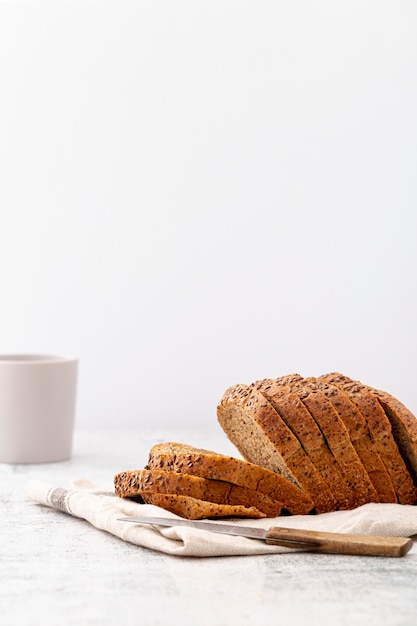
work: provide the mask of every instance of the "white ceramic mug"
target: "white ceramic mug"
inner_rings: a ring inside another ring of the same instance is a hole
[[[0,355],[0,463],[39,463],[65,460],[71,458],[75,413],[78,365],[78,358],[67,356],[31,355]]]

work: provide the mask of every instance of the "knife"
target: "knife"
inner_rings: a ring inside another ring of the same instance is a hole
[[[184,526],[218,533],[245,537],[264,541],[268,544],[277,545],[311,551],[356,555],[391,557],[402,557],[413,547],[413,540],[405,537],[392,537],[372,536],[316,531],[274,527],[266,529],[219,523],[181,519],[173,519],[157,517],[122,517],[120,521],[173,527],[178,526]]]

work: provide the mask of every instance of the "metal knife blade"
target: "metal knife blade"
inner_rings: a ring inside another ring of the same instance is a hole
[[[182,526],[223,534],[238,536],[266,541],[268,543],[274,543],[294,548],[305,549],[310,549],[317,546],[317,541],[312,538],[301,540],[301,538],[292,540],[286,537],[276,541],[269,541],[267,530],[260,528],[233,525],[216,522],[209,522],[198,520],[193,520],[181,519],[173,520],[168,518],[154,517],[125,517],[118,520],[140,523],[160,525],[169,527]]]
[[[176,526],[184,526],[217,533],[224,534],[242,536],[254,539],[266,540],[267,530],[260,528],[246,527],[229,524],[218,523],[196,520],[178,519],[174,519],[159,517],[125,517],[118,520],[138,523],[153,524],[171,527]]]
[[[413,545],[412,539],[404,537],[386,537],[315,531],[276,527],[272,527],[267,530],[260,528],[197,520],[174,519],[159,517],[122,517],[119,521],[167,526],[171,527],[182,526],[218,533],[245,537],[253,539],[263,540],[267,543],[305,550],[354,555],[397,557],[403,556],[410,550]]]

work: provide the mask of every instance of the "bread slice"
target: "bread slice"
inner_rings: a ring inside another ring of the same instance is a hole
[[[340,387],[347,392],[350,398],[357,406],[365,418],[372,438],[389,475],[394,491],[391,502],[398,502],[402,504],[412,504],[416,502],[417,494],[413,481],[398,448],[393,436],[390,422],[376,397],[361,383],[338,373],[331,373],[324,378]]]
[[[314,507],[312,499],[301,489],[280,475],[256,464],[208,450],[177,442],[166,442],[152,446],[146,468],[181,473],[235,485],[258,492],[274,500],[282,503],[283,509],[294,515],[301,515],[310,513]]]
[[[390,422],[393,434],[401,454],[412,477],[416,485],[417,483],[417,419],[409,409],[395,397],[384,391],[375,389],[367,386],[367,390],[375,396],[378,400]]]
[[[223,481],[213,480],[175,472],[166,472],[158,470],[132,470],[119,473],[114,478],[115,492],[119,497],[126,498],[144,497],[146,494],[157,493],[183,495],[218,504],[239,505],[247,507],[255,507],[269,517],[277,517],[281,514],[282,504],[257,491]]]
[[[309,494],[313,501],[317,512],[333,511],[337,506],[337,502],[325,481],[302,447],[299,441],[269,401],[256,388],[243,385],[237,385],[226,390],[217,409],[218,420],[229,439],[233,442],[245,459],[279,473],[295,484],[300,486]]]
[[[331,401],[339,416],[343,422],[349,434],[350,439],[376,491],[378,502],[392,502],[394,491],[392,483],[384,464],[372,439],[368,426],[364,417],[358,408],[352,401],[349,396],[343,389],[324,380],[325,376],[316,379],[325,396]]]
[[[349,432],[333,404],[314,379],[310,378],[304,381],[298,393],[306,406],[316,420],[348,483],[353,491],[353,499],[350,503],[354,508],[369,502],[378,502],[379,498],[375,488],[351,440]]]
[[[201,500],[188,496],[173,494],[149,493],[143,495],[143,499],[145,503],[154,505],[160,507],[184,518],[192,520],[208,518],[231,517],[266,518],[265,514],[253,507],[248,507],[236,505],[218,504]]]
[[[304,387],[300,392],[300,378],[292,384],[282,385],[279,378],[277,381],[257,381],[253,386],[259,390],[274,407],[282,419],[298,439],[302,447],[321,474],[336,500],[336,509],[351,509],[358,505],[352,488],[348,483],[338,463],[317,423],[300,396],[302,390],[304,396]]]
[[[358,507],[368,502],[378,502],[378,495],[351,441],[348,431],[332,403],[324,393],[319,382],[313,378],[304,379],[300,378],[289,385],[292,391],[297,394],[315,421],[329,449],[333,455],[337,464],[338,472],[342,474],[349,488],[346,492],[346,499],[341,508],[349,509]]]

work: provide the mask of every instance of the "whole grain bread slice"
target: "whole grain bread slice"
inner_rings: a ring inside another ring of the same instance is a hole
[[[336,500],[336,509],[350,509],[358,506],[354,493],[329,446],[327,441],[312,414],[301,397],[305,395],[305,389],[300,387],[300,378],[291,384],[288,380],[286,385],[281,384],[281,378],[275,381],[266,380],[254,382],[254,387],[259,390],[274,407],[282,419],[298,439],[301,445],[326,482]]]
[[[325,394],[322,388],[325,384],[321,384],[315,379],[311,377],[306,379],[300,378],[289,384],[292,391],[298,395],[315,421],[336,461],[339,469],[349,486],[344,507],[348,509],[355,508],[369,502],[378,502],[378,495],[351,441],[349,433],[333,404]]]
[[[337,502],[324,479],[301,445],[298,439],[265,396],[255,388],[244,385],[236,385],[226,390],[217,409],[218,420],[227,436],[237,448],[246,460],[265,467],[282,475],[295,484],[302,487],[310,496],[314,502],[316,511],[320,513],[336,510]]]
[[[317,381],[321,389],[326,396],[332,403],[339,415],[348,431],[351,441],[377,493],[378,502],[392,502],[395,496],[395,492],[390,478],[384,464],[374,443],[371,437],[368,426],[364,417],[356,405],[352,401],[349,396],[342,388],[325,381],[324,376],[318,378]]]
[[[340,387],[347,392],[350,398],[357,406],[365,418],[372,438],[389,475],[394,491],[394,495],[391,501],[403,504],[412,504],[416,502],[417,492],[412,479],[399,450],[393,435],[391,424],[375,395],[369,392],[366,386],[358,381],[354,381],[346,376],[339,373],[332,373],[325,376],[326,380]]]
[[[184,518],[192,520],[209,518],[230,517],[265,518],[265,514],[253,507],[248,507],[237,505],[218,504],[201,500],[188,496],[174,494],[152,493],[147,493],[142,496],[145,503],[154,505],[160,507]]]
[[[164,443],[156,444],[151,448],[146,469],[153,469],[181,473],[235,485],[261,493],[275,501],[281,502],[284,509],[293,515],[301,515],[310,513],[314,507],[314,503],[308,494],[288,480],[275,472],[247,461],[179,442],[166,442]]]
[[[391,424],[392,431],[397,445],[415,484],[417,484],[417,420],[413,413],[401,402],[396,398],[387,392],[367,386],[367,390],[377,398]]]
[[[369,466],[372,472],[374,471],[374,458],[369,458],[370,463],[364,463],[361,446],[355,446],[356,433],[355,426],[349,416],[351,409],[355,407],[345,392],[327,383],[322,382],[310,376],[301,383],[300,388],[296,390],[316,420],[348,481],[354,491],[356,506],[369,502],[379,502],[379,496],[365,466]],[[386,473],[384,466],[380,460],[381,465]]]
[[[255,507],[269,517],[277,517],[281,514],[282,504],[257,491],[223,481],[207,479],[177,472],[166,472],[158,470],[129,470],[117,474],[114,478],[115,494],[123,498],[131,498],[144,497],[144,495],[154,493],[183,495],[218,504],[237,505],[248,507]]]

